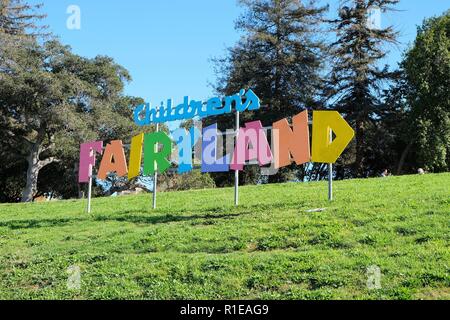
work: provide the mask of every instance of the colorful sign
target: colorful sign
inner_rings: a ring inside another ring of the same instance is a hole
[[[191,119],[197,116],[201,118],[228,113],[232,113],[233,107],[237,112],[242,112],[248,110],[256,110],[260,108],[260,100],[252,90],[244,91],[246,90],[241,90],[238,94],[222,99],[218,97],[211,98],[205,104],[201,101],[191,100],[190,102],[188,96],[184,97],[183,103],[173,108],[171,99],[167,99],[167,106],[162,105],[158,109],[152,108],[149,103],[143,104],[135,108],[134,115],[134,119],[136,124],[143,126],[153,123],[160,123],[178,120],[182,120]]]
[[[157,172],[162,173],[171,167],[170,156],[175,145],[179,151],[178,173],[185,173],[193,170],[192,151],[201,138],[202,154],[202,172],[216,172],[241,171],[248,162],[254,160],[261,166],[273,164],[275,168],[282,168],[294,162],[298,165],[310,162],[335,163],[354,136],[354,131],[337,111],[314,111],[312,125],[312,146],[310,146],[310,137],[308,117],[308,111],[304,111],[292,117],[292,123],[285,119],[274,122],[272,126],[273,147],[270,146],[267,135],[260,121],[247,122],[239,129],[233,152],[217,159],[218,149],[218,135],[217,124],[204,128],[201,134],[194,127],[189,131],[181,127],[168,135],[163,132],[140,134],[132,138],[128,160],[126,158],[123,143],[119,140],[109,142],[105,147],[102,141],[89,142],[81,145],[80,152],[79,183],[88,182],[96,162],[96,154],[103,155],[96,178],[104,180],[110,172],[129,179],[139,176],[143,164],[143,176],[151,175]],[[182,104],[172,108],[172,101],[168,100],[166,107],[162,106],[159,111],[150,108],[150,104],[144,104],[136,108],[134,113],[135,121],[139,125],[186,119],[231,113],[233,109],[240,112],[247,110],[256,110],[260,108],[260,100],[252,90],[241,90],[239,94],[222,99],[218,98],[209,99],[206,103],[185,98]],[[334,133],[335,138],[330,140],[330,132]]]

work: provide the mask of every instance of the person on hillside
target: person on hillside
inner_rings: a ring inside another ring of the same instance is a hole
[[[385,169],[381,174],[380,176],[382,177],[386,177],[390,176],[390,174],[388,170],[389,169]]]

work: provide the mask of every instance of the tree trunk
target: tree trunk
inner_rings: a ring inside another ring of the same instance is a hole
[[[40,170],[40,163],[39,159],[40,149],[40,144],[36,143],[31,146],[30,154],[27,159],[28,163],[27,178],[26,186],[23,192],[22,202],[32,202],[35,194],[37,190],[38,175]]]
[[[356,140],[356,153],[355,168],[355,172],[357,177],[364,177],[364,150],[364,121],[362,120],[357,120],[356,123],[356,134],[355,132]]]
[[[54,162],[58,162],[59,160],[53,157],[50,157],[44,160],[40,160],[40,156],[42,152],[50,150],[54,144],[50,142],[50,145],[43,149],[43,145],[45,134],[45,129],[41,128],[34,143],[30,143],[30,151],[27,160],[28,164],[26,185],[23,191],[22,198],[21,202],[32,202],[37,192],[37,188],[39,171],[46,166]],[[49,139],[52,141],[52,137]]]
[[[402,171],[406,158],[410,150],[413,145],[413,141],[410,141],[409,143],[404,150],[399,161],[397,168],[397,175],[400,175]]]

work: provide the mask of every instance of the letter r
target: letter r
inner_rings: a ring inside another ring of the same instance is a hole
[[[149,175],[153,174],[158,170],[159,173],[163,173],[170,167],[171,163],[167,159],[170,155],[172,147],[172,141],[166,133],[162,132],[156,132],[149,134],[145,134],[144,141],[144,175]],[[158,148],[158,144],[162,144],[163,146],[161,151],[159,152]]]

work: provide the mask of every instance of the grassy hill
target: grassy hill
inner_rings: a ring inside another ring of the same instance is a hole
[[[0,298],[101,299],[117,298],[146,299],[353,299],[424,299],[431,298],[450,299],[449,254],[450,174],[395,177],[335,182],[335,202],[327,203],[326,183],[293,184],[241,187],[241,207],[233,207],[233,189],[222,189],[159,194],[159,210],[151,211],[151,195],[94,199],[92,215],[84,213],[86,201],[65,201],[50,203],[0,205]],[[81,268],[81,290],[67,290],[67,268],[73,265]],[[371,290],[367,288],[367,268],[373,264],[381,269],[381,289]],[[315,208],[327,208],[322,212],[306,212]]]

